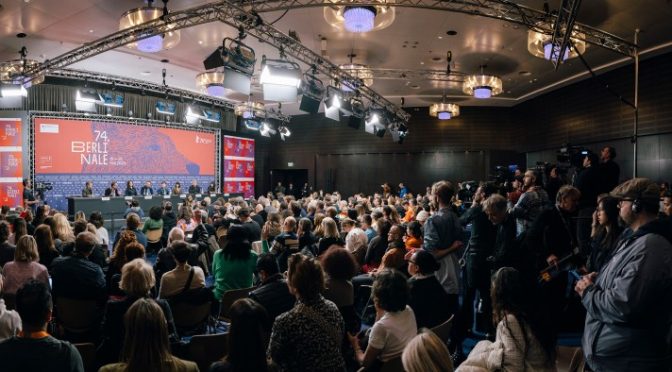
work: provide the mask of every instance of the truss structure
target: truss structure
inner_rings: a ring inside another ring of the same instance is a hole
[[[176,100],[195,101],[200,103],[233,111],[237,103],[235,103],[207,95],[195,93],[191,91],[162,85],[140,80],[132,79],[120,76],[89,72],[89,71],[70,69],[58,69],[48,71],[48,76],[54,77],[93,82],[140,90],[165,95],[170,98]],[[278,120],[284,123],[288,123],[292,117],[270,110],[265,110],[266,117]]]
[[[375,79],[396,80],[424,80],[448,82],[462,83],[466,74],[455,71],[451,71],[449,74],[446,70],[440,70],[424,69],[420,70],[404,69],[374,68],[369,68]]]
[[[416,8],[443,11],[455,12],[501,20],[521,25],[549,35],[553,34],[554,30],[551,26],[558,17],[557,15],[549,14],[543,11],[520,5],[508,0],[386,0],[382,1],[364,0],[257,0],[250,1],[239,0],[238,3],[258,13],[310,7],[341,6],[379,6],[384,5],[393,7]],[[635,44],[602,30],[576,22],[576,30],[585,35],[585,42],[608,49],[627,56],[634,56],[637,48]],[[549,27],[539,27],[536,23],[547,20]]]
[[[562,60],[561,56],[564,56],[565,52],[570,46],[570,41],[578,12],[582,0],[562,0],[559,11],[557,15],[551,40],[551,46],[560,45],[559,50],[553,47],[551,51],[551,60],[554,66],[555,70],[557,70]]]

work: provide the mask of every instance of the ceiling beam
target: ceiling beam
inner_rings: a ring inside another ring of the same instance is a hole
[[[259,0],[248,1],[238,1],[245,9],[253,10],[258,13],[310,7],[341,6],[382,6],[425,9],[431,10],[455,12],[491,18],[522,25],[536,31],[550,35],[554,33],[553,25],[558,16],[515,3],[507,0],[395,0],[391,1],[351,0]],[[605,31],[583,24],[575,22],[575,30],[583,34],[583,41],[631,57],[636,54],[637,46],[626,40]]]

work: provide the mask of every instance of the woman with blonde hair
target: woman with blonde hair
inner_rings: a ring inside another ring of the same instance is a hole
[[[402,354],[402,361],[405,372],[453,372],[453,367],[449,354],[449,352],[443,341],[435,334],[427,329],[423,329],[423,331],[412,339],[405,348]]]
[[[60,213],[56,213],[53,217],[54,224],[52,233],[54,234],[54,239],[60,241],[60,243],[63,244],[74,242],[75,237],[69,222],[64,214]],[[58,247],[60,244],[56,243]]]
[[[317,239],[321,239],[324,235],[324,233],[322,223],[323,219],[326,217],[324,213],[316,213],[314,217],[314,229],[313,233]]]
[[[337,225],[334,219],[330,217],[325,217],[321,222],[323,234],[322,238],[319,240],[317,256],[319,256],[327,250],[330,246],[335,245],[345,247],[345,241],[341,238],[338,230]]]
[[[154,300],[142,298],[135,301],[130,307],[124,317],[125,334],[121,356],[121,362],[104,366],[99,370],[103,372],[130,371],[185,372],[199,372],[197,365],[193,362],[183,360],[173,356],[170,349],[169,336],[166,318],[162,309]]]
[[[4,265],[3,270],[5,281],[4,293],[12,295],[15,295],[17,290],[30,280],[36,280],[49,285],[47,268],[43,265],[39,263],[39,255],[36,241],[32,236],[24,235],[19,240],[16,246],[14,257],[14,261],[9,262]]]

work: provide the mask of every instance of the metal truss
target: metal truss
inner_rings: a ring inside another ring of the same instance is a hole
[[[554,23],[554,28],[551,40],[551,60],[554,66],[556,71],[564,58],[560,56],[564,56],[565,52],[570,46],[570,40],[573,33],[573,29],[581,2],[581,0],[562,0],[556,21]],[[560,48],[556,50],[555,45],[560,45]]]
[[[375,68],[369,68],[375,79],[394,80],[424,80],[461,83],[464,79],[465,74],[456,71],[452,71],[449,73],[445,70],[435,70],[425,69],[421,70],[401,69]]]
[[[540,32],[550,35],[554,32],[553,25],[558,16],[515,3],[508,0],[383,0],[379,1],[367,0],[269,0],[258,0],[248,1],[244,0],[239,2],[243,6],[258,13],[310,7],[341,6],[382,6],[413,8],[455,12],[497,19],[522,25]],[[627,56],[634,56],[637,49],[636,45],[619,37],[602,30],[586,25],[577,22],[575,31],[582,32],[585,36],[584,41],[588,43],[608,49]],[[546,26],[536,24],[540,21],[548,21]]]
[[[203,94],[198,94],[188,90],[171,87],[140,80],[132,79],[125,77],[91,72],[82,70],[68,69],[58,69],[48,71],[48,76],[70,79],[82,80],[99,83],[113,85],[120,87],[135,89],[165,95],[174,100],[196,101],[200,103],[233,111],[237,103],[235,103],[218,98]],[[269,110],[265,110],[267,118],[271,118],[284,122],[289,122],[291,117],[280,113]]]
[[[45,62],[36,68],[27,71],[26,77],[28,81],[42,73],[61,68],[138,40],[161,34],[172,30],[176,30],[216,21],[220,21],[270,44],[291,56],[334,79],[342,81],[358,81],[355,77],[339,69],[337,65],[325,59],[300,43],[300,42],[284,34],[270,25],[264,24],[256,12],[248,11],[228,1],[221,1],[171,13],[165,16],[112,34],[82,46]],[[385,108],[404,121],[408,121],[411,115],[370,89],[362,85],[359,89],[361,95],[371,101],[372,105]]]

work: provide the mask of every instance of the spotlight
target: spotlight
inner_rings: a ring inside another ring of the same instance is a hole
[[[286,126],[282,125],[278,128],[278,131],[282,140],[284,141],[286,137],[287,137],[291,136],[291,132]]]
[[[325,113],[325,117],[336,121],[340,121],[341,107],[341,94],[337,88],[332,86],[328,86],[326,91],[326,95],[324,103]]]
[[[155,108],[157,113],[167,115],[174,115],[176,111],[176,104],[162,101],[157,101]]]
[[[106,116],[112,116],[112,107],[106,107]]]
[[[365,107],[363,101],[358,97],[354,97],[350,100],[351,114],[348,119],[348,125],[354,129],[359,129],[359,128],[364,120],[365,114]]]
[[[146,118],[149,120],[153,119],[152,118],[152,116],[151,112],[149,112],[146,114]]]
[[[102,102],[103,99],[101,97],[95,90],[87,90],[85,89],[79,90],[79,88],[76,92],[76,101],[82,102],[97,103]]]
[[[381,110],[369,110],[368,116],[365,120],[365,129],[367,133],[373,134],[377,136],[382,138],[384,136],[386,128],[386,120],[384,112]]]
[[[264,55],[262,58],[262,71],[260,77],[260,82],[263,88],[263,96],[264,100],[268,100],[282,102],[295,102],[298,94],[298,89],[301,84],[301,70],[297,63],[285,60],[280,60],[266,59]]]
[[[129,118],[133,118],[134,112],[131,110],[128,111],[128,116]]]
[[[395,122],[391,124],[388,129],[392,137],[393,142],[400,144],[402,144],[408,132],[408,127],[404,123],[400,122]]]
[[[256,131],[260,131],[261,127],[261,123],[257,120],[249,119],[243,119],[243,125],[249,130]]]
[[[68,107],[66,103],[62,103],[61,108],[62,112],[64,113],[68,112]]]
[[[202,62],[206,70],[214,70],[222,66],[224,71],[212,71],[206,72],[197,76],[197,84],[202,90],[206,90],[208,94],[220,97],[224,95],[227,89],[246,94],[250,94],[251,84],[251,79],[254,72],[254,66],[256,62],[256,57],[253,49],[239,41],[229,38],[224,38],[222,46],[218,48]]]
[[[22,84],[2,84],[0,87],[0,95],[3,97],[27,97],[27,91]]]
[[[201,118],[209,122],[218,123],[221,121],[221,114],[219,111],[209,110],[203,110],[203,115]]]
[[[314,114],[318,113],[320,101],[321,102],[325,92],[325,88],[323,82],[314,75],[305,73],[303,77],[302,92],[302,96],[299,109],[308,113]]]
[[[260,131],[259,129],[261,135],[265,137],[270,137],[271,135],[275,135],[277,132],[268,121],[265,121],[261,123]]]
[[[123,106],[124,101],[124,97],[123,96],[119,94],[115,94],[110,92],[105,92],[107,93],[101,93],[100,96],[102,105],[107,107],[122,108]]]

